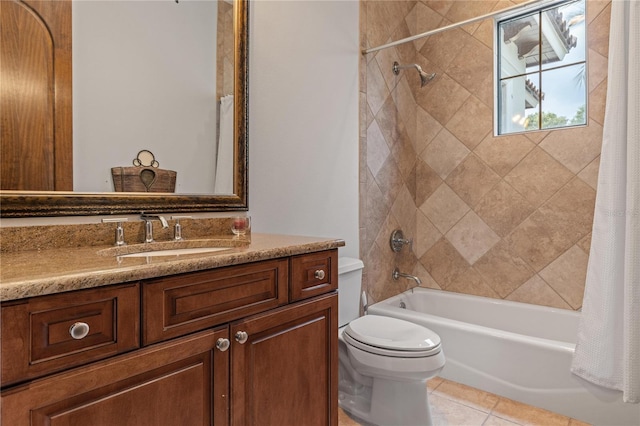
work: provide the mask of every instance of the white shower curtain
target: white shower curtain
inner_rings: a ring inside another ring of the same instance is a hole
[[[640,30],[640,0],[613,0],[611,14],[607,97],[602,149],[592,238],[581,321],[579,328],[577,345],[570,371],[589,381],[604,387],[621,391],[625,402],[640,403]]]
[[[233,159],[234,151],[233,137],[234,133],[234,95],[226,95],[220,99],[219,130],[216,169],[214,187],[214,194],[233,194],[233,171],[234,163]]]

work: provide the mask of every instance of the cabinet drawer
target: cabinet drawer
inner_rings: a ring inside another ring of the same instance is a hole
[[[329,292],[338,288],[338,262],[337,249],[291,257],[290,296],[290,301],[295,301],[312,297]]]
[[[119,286],[99,288],[55,295],[31,298],[24,301],[3,305],[1,309],[2,325],[1,349],[2,353],[2,386],[7,385],[94,361],[139,347],[139,325],[140,309],[138,284],[128,284]]]
[[[148,281],[143,284],[143,344],[145,345],[176,337],[207,328],[246,316],[265,311],[287,303],[288,271],[288,261],[280,259],[253,263],[167,277]]]

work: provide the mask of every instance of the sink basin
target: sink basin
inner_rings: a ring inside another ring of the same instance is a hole
[[[170,249],[142,252],[120,255],[120,257],[146,257],[169,256],[176,256],[183,255],[204,253],[222,251],[231,249],[228,247],[202,247],[198,248],[190,248]]]

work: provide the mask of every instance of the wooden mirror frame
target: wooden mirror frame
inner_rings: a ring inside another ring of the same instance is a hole
[[[234,195],[183,195],[152,193],[79,193],[68,191],[0,191],[0,216],[5,218],[16,217],[37,217],[123,214],[177,212],[207,212],[236,210],[241,211],[248,210],[248,42],[249,0],[236,0],[234,6],[235,49],[234,94],[234,139],[235,144],[234,185]]]

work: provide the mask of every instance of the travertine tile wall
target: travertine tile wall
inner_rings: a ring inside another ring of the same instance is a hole
[[[375,301],[399,293],[413,284],[410,280],[391,281],[393,267],[419,276],[427,287],[570,309],[581,308],[590,241],[606,93],[610,1],[587,0],[589,121],[588,127],[497,137],[493,137],[492,21],[488,20],[361,57],[361,191],[361,255],[365,263],[364,288]],[[384,1],[361,0],[361,47],[375,46],[509,6],[520,1],[494,0],[456,0]],[[425,71],[439,74],[428,86],[421,88],[415,70],[404,70],[397,77],[391,72],[394,59],[401,63],[419,63]],[[389,236],[394,228],[400,228],[415,241],[412,248],[395,255],[389,247]]]

